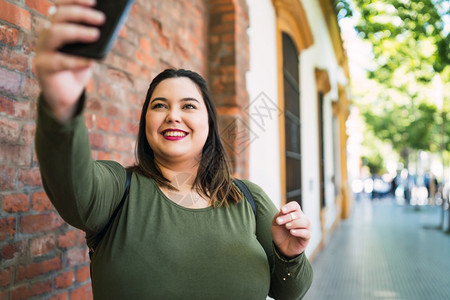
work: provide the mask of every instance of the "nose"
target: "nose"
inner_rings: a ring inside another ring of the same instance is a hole
[[[177,123],[181,122],[181,116],[180,112],[176,109],[171,109],[167,111],[166,122],[171,123]]]

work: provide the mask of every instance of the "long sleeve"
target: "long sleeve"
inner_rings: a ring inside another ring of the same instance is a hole
[[[41,96],[38,101],[38,112],[35,142],[36,152],[40,166],[41,175],[44,188],[54,206],[65,221],[72,225],[89,233],[99,232],[107,222],[110,216],[119,202],[124,190],[124,184],[126,176],[125,170],[119,163],[108,161],[93,161],[92,158],[87,129],[81,112],[85,100],[83,94],[78,103],[78,113],[73,119],[66,123],[62,124],[54,118]]]
[[[298,256],[292,259],[285,259],[277,251],[273,243],[271,233],[271,225],[273,217],[278,211],[264,191],[258,186],[248,181],[244,181],[251,191],[255,201],[257,209],[256,222],[256,231],[257,239],[263,247],[268,258],[271,270],[271,276],[269,296],[277,300],[288,299],[301,299],[308,290],[312,283],[313,273],[312,267],[304,252]]]

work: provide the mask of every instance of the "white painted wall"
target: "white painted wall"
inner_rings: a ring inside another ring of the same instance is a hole
[[[250,130],[255,137],[250,146],[250,180],[261,186],[278,208],[281,202],[280,177],[280,161],[278,116],[280,112],[277,107],[278,101],[277,59],[276,36],[276,23],[275,14],[271,0],[248,0],[250,26],[248,32],[250,39],[250,70],[247,74],[247,86],[250,102]]]
[[[325,171],[327,208],[326,227],[330,228],[335,220],[336,213],[335,202],[335,187],[331,180],[334,173],[335,160],[336,156],[333,141],[334,136],[337,131],[333,124],[332,110],[331,103],[338,99],[338,83],[345,84],[342,70],[338,66],[326,24],[318,0],[299,0],[302,4],[307,16],[314,39],[314,45],[300,53],[301,111],[302,174],[303,202],[303,211],[311,219],[313,235],[306,252],[308,256],[316,249],[321,240],[319,190],[319,180],[318,103],[315,79],[315,69],[320,68],[328,71],[332,90],[324,97],[324,139]],[[280,161],[278,115],[281,111],[272,110],[278,102],[277,60],[276,37],[276,20],[275,13],[271,0],[247,0],[249,11],[250,27],[248,31],[250,42],[250,70],[247,75],[247,87],[250,99],[250,113],[252,117],[250,121],[250,129],[254,139],[250,145],[250,180],[261,186],[278,207],[280,203]],[[262,108],[264,103],[268,104],[269,110]],[[266,114],[262,119],[260,114]]]
[[[336,218],[335,195],[335,188],[332,178],[335,172],[335,159],[339,157],[335,153],[337,145],[333,145],[333,140],[340,140],[333,136],[339,131],[334,128],[332,110],[332,101],[338,101],[338,84],[346,85],[346,80],[342,68],[338,65],[327,27],[319,2],[315,0],[299,0],[304,8],[312,33],[314,41],[313,45],[301,53],[301,87],[302,93],[301,97],[303,162],[302,169],[304,189],[304,199],[311,197],[312,201],[306,201],[304,209],[306,214],[312,219],[312,229],[314,233],[307,251],[311,253],[320,244],[321,235],[316,233],[320,232],[320,219],[319,186],[319,171],[318,143],[317,96],[314,72],[316,68],[327,70],[332,90],[324,96],[324,105],[323,109],[324,119],[324,127],[325,185],[325,194],[327,209],[325,228],[330,229]]]

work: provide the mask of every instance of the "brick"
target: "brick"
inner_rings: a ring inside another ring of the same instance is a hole
[[[112,92],[112,90],[110,85],[104,82],[100,82],[99,85],[98,91],[97,91],[99,96],[102,96],[106,98],[106,99],[110,99],[113,97]]]
[[[211,15],[215,14],[219,14],[233,12],[235,9],[234,5],[229,2],[231,1],[225,1],[225,3],[223,4],[211,4],[210,13]]]
[[[88,110],[92,111],[99,112],[102,110],[102,103],[100,99],[99,98],[90,96],[86,106]]]
[[[82,247],[84,248],[73,248],[66,251],[65,266],[71,267],[86,263],[90,262],[89,261],[88,251],[87,247]]]
[[[21,93],[24,98],[31,99],[37,99],[40,93],[40,89],[37,80],[33,79],[29,77],[25,77],[25,79],[22,84],[21,90],[22,92]]]
[[[11,99],[6,97],[0,96],[0,113],[4,113],[11,116],[13,115],[15,111],[14,106],[15,101]]]
[[[35,130],[36,126],[35,123],[31,123],[33,124],[24,124],[21,129],[21,130],[19,137],[19,141],[18,139],[19,144],[27,144],[31,145],[34,144]]]
[[[94,123],[95,115],[91,114],[87,112],[86,114],[85,112],[85,124],[88,129],[88,131],[91,131],[94,127]]]
[[[118,107],[115,104],[111,103],[106,103],[106,111],[107,115],[111,116],[111,117],[119,115],[120,111]]]
[[[9,290],[4,290],[6,291],[0,291],[0,300],[8,300],[10,299],[9,296],[10,293]]]
[[[33,54],[36,52],[37,41],[37,37],[34,35],[28,34],[24,34],[22,38],[22,48],[24,53],[28,55]],[[30,66],[32,66],[31,69],[34,75],[36,74],[33,69],[33,64]]]
[[[9,213],[13,213],[24,212],[28,211],[30,207],[29,198],[29,196],[24,194],[10,194],[12,195],[8,195],[4,196],[3,201],[3,210]]]
[[[47,281],[38,282],[34,283],[27,288],[26,286],[22,286],[12,291],[11,295],[11,299],[18,300],[27,299],[40,295],[51,292],[52,290],[52,281],[50,280],[45,280]]]
[[[30,169],[19,169],[18,174],[18,184],[19,188],[28,187],[40,187],[41,185],[41,177],[39,168],[34,168]]]
[[[131,129],[132,125],[129,123],[124,121],[118,120],[114,120],[113,123],[113,132],[116,134],[133,134],[133,132]]]
[[[31,30],[31,16],[29,12],[24,9],[17,6],[4,1],[0,2],[0,19],[28,30]]]
[[[16,276],[18,281],[22,281],[22,280],[31,278],[54,271],[61,269],[61,258],[58,256],[51,259],[44,261],[23,266],[18,266]]]
[[[25,3],[28,7],[36,11],[45,16],[48,16],[48,11],[51,5],[52,7],[53,3],[48,0],[26,0]]]
[[[151,42],[145,37],[141,37],[139,43],[139,49],[144,52],[151,53]]]
[[[6,44],[12,47],[15,47],[18,43],[20,39],[20,33],[18,29],[11,27],[7,25],[0,25],[0,44]]]
[[[236,14],[234,13],[226,13],[221,16],[222,22],[226,23],[229,22],[233,22],[233,24],[236,20]]]
[[[111,153],[102,151],[98,151],[97,154],[97,159],[100,160],[112,160],[112,158]]]
[[[125,57],[129,58],[133,57],[136,51],[136,47],[127,41],[121,38],[119,38],[115,46],[115,51],[121,55]]]
[[[15,168],[4,165],[0,165],[0,190],[2,191],[6,191],[10,190],[14,188],[15,172]]]
[[[44,191],[40,191],[42,192],[37,192],[33,193],[31,201],[31,205],[32,209],[38,212],[51,211],[55,210],[47,195]]]
[[[61,292],[63,293],[56,294],[50,297],[48,300],[68,300],[69,298],[68,292]]]
[[[41,17],[41,16],[36,14],[32,14],[31,19],[31,27],[33,32],[35,33],[39,33],[43,30],[45,25],[47,22],[47,18]]]
[[[70,299],[73,300],[92,300],[93,298],[92,292],[92,288],[90,283],[86,283],[86,284],[74,290],[70,293]]]
[[[105,140],[103,135],[98,133],[89,133],[89,138],[91,146],[92,149],[96,149],[100,150],[105,148]]]
[[[21,77],[19,74],[3,69],[0,68],[0,91],[4,91],[9,94],[13,95],[17,95],[20,91]]]
[[[107,147],[112,150],[115,150],[124,152],[128,152],[132,153],[134,148],[135,140],[134,138],[130,138],[121,136],[107,136]]]
[[[60,248],[65,249],[74,247],[77,243],[76,235],[76,231],[72,230],[70,231],[68,231],[63,234],[59,235],[57,238],[57,246]]]
[[[25,240],[21,240],[16,242],[9,243],[2,247],[1,251],[2,259],[7,260],[9,260],[13,259],[17,260],[24,257],[27,257],[29,247],[28,246],[28,241],[26,238]]]
[[[126,26],[122,26],[122,28],[120,30],[118,35],[120,36],[118,37],[122,37],[120,38],[126,39],[127,35],[127,31],[128,33]]]
[[[26,233],[49,232],[55,230],[65,223],[59,216],[54,213],[44,213],[44,214],[24,216],[20,217],[20,232]]]
[[[54,250],[55,248],[55,239],[53,234],[49,234],[41,237],[35,238],[30,241],[30,247],[31,253],[34,257],[41,256],[50,252]]]
[[[20,53],[19,53],[15,50],[11,49],[7,47],[1,47],[0,50],[0,66],[1,66],[8,69],[15,70],[20,72],[24,72],[28,70],[29,64],[29,58],[26,54]]]
[[[96,118],[95,122],[96,124],[96,128],[103,131],[109,131],[110,129],[111,123],[111,119],[108,117],[101,116],[97,115]]]
[[[0,163],[22,166],[29,165],[33,155],[32,149],[33,149],[32,145],[16,145],[8,143],[0,143],[0,153],[2,154],[0,157]]]
[[[126,63],[126,72],[131,74],[135,76],[140,76],[143,74],[140,74],[140,66],[136,63],[134,61],[128,60]]]
[[[73,271],[69,271],[61,274],[55,277],[54,281],[55,283],[55,288],[59,289],[63,289],[68,287],[72,285],[73,284],[75,280],[74,273]]]
[[[7,268],[3,268],[1,272],[0,273],[0,287],[4,287],[10,285],[13,275],[13,267],[9,267]]]
[[[4,240],[9,237],[10,238],[14,236],[16,232],[16,218],[14,217],[1,217],[0,220],[0,241]]]
[[[0,140],[4,142],[12,143],[16,143],[19,137],[20,131],[20,124],[16,121],[6,118],[0,117]]]
[[[10,98],[3,96],[0,95],[0,113],[3,113],[9,116],[17,117],[21,118],[25,118],[29,116],[29,111],[30,109],[29,102],[19,102]]]
[[[74,229],[76,233],[76,245],[79,246],[86,246],[86,233],[81,230],[75,229],[74,227]]]
[[[90,266],[83,266],[78,269],[76,273],[76,281],[79,282],[84,282],[89,280],[90,278]]]
[[[86,89],[87,93],[91,93],[94,92],[95,88],[95,80],[93,76],[86,85]]]

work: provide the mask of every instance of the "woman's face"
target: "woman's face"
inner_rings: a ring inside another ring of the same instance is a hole
[[[200,161],[202,150],[208,136],[208,112],[200,90],[194,82],[186,77],[176,77],[163,80],[157,86],[152,94],[146,115],[146,135],[148,142],[154,153],[156,161],[163,162],[177,162]]]

